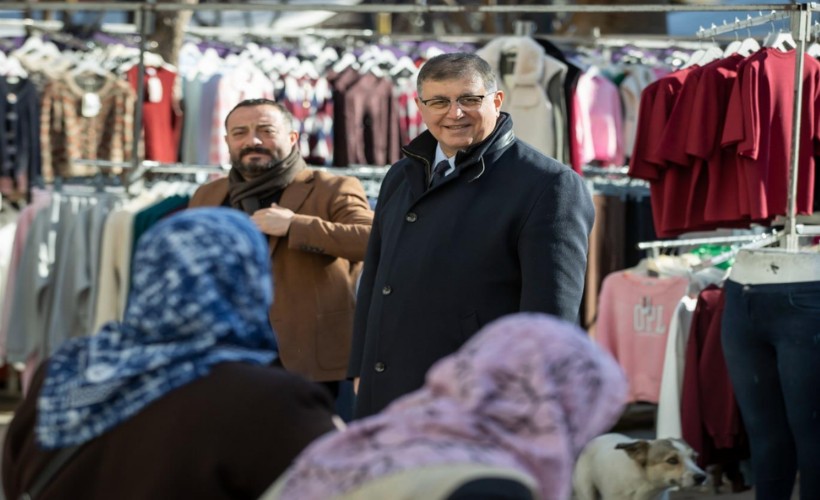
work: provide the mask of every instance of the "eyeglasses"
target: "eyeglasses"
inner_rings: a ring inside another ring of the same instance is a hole
[[[484,95],[467,95],[461,96],[452,101],[448,99],[440,98],[433,98],[419,101],[433,112],[438,113],[446,113],[449,109],[454,101],[458,107],[464,111],[474,111],[480,107],[485,97],[495,94],[498,91],[494,91]]]

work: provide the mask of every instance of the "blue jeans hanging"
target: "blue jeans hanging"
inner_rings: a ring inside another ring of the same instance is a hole
[[[750,441],[756,496],[759,500],[790,500],[796,471],[800,471],[800,499],[820,499],[820,282],[744,285],[728,280],[725,286],[725,308],[722,320],[722,344],[730,376]]]

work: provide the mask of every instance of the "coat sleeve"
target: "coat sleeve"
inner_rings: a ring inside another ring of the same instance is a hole
[[[288,245],[291,249],[315,252],[346,259],[352,262],[363,261],[374,215],[360,181],[356,178],[339,176],[337,181],[331,184],[333,191],[329,198],[328,219],[311,215],[295,214],[288,234]]]
[[[550,181],[535,202],[522,228],[518,241],[518,253],[521,265],[522,282],[520,304],[520,311],[546,312],[572,322],[577,322],[584,285],[587,261],[588,240],[594,219],[594,208],[591,195],[582,178],[568,168]]]

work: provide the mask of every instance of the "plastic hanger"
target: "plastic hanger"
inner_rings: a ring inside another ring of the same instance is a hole
[[[28,74],[17,57],[8,55],[2,65],[4,69],[3,73],[6,76],[9,83],[16,83],[21,78],[27,78]]]
[[[702,66],[719,59],[723,58],[724,52],[720,47],[715,41],[713,34],[711,41],[711,45],[707,46],[704,52],[701,56],[695,63]],[[718,27],[714,23],[710,26],[713,31]]]
[[[818,32],[820,32],[820,24],[816,20],[812,30],[812,34],[814,35],[814,39],[810,45],[806,49],[806,53],[810,56],[816,59],[820,57],[820,43],[818,43]]]
[[[774,29],[774,24],[772,21],[772,30],[764,40],[763,45],[765,47],[777,49],[784,52],[795,49],[797,45],[790,32],[776,31]]]
[[[333,72],[338,73],[343,71],[349,67],[353,67],[354,69],[358,69],[359,65],[356,56],[351,52],[346,52],[332,67]]]
[[[760,45],[755,38],[752,37],[750,29],[747,24],[747,37],[741,41],[736,32],[736,39],[729,44],[724,51],[723,56],[724,58],[736,53],[746,57],[760,50]],[[741,21],[737,18],[735,18],[734,25],[736,30],[741,28]],[[747,22],[751,20],[751,16],[747,16]]]
[[[360,74],[365,74],[369,72],[379,78],[385,77],[385,73],[379,65],[380,63],[377,58],[372,58],[367,60],[363,63],[359,69]]]
[[[696,64],[703,66],[709,63],[722,58],[724,53],[722,49],[717,45],[713,45],[704,50],[704,54],[697,60]]]
[[[792,36],[791,33],[785,32],[776,32],[778,33],[770,34],[764,41],[763,47],[774,48],[784,52],[795,49],[797,45]]]
[[[680,68],[685,68],[690,67],[696,64],[699,59],[705,54],[705,49],[698,49],[691,53],[689,58]]]
[[[690,56],[686,62],[680,68],[685,68],[690,67],[698,63],[698,61],[706,54],[706,49],[700,48],[690,54]],[[701,26],[698,31],[699,34],[705,31],[703,27]]]
[[[412,58],[407,55],[403,55],[397,59],[397,61],[390,70],[389,73],[391,77],[405,76],[403,75],[410,76],[416,74],[418,70]]]
[[[728,44],[723,53],[724,58],[738,52],[743,43],[739,38],[736,31],[735,33],[735,40],[734,40]],[[740,22],[736,17],[736,24]]]
[[[210,76],[216,74],[222,66],[223,62],[217,51],[212,47],[208,47],[202,54],[197,63],[196,69],[196,73],[205,76]]]
[[[741,47],[737,50],[737,53],[743,56],[747,57],[752,54],[760,50],[761,47],[758,41],[750,36],[742,41]]]
[[[70,71],[71,75],[79,75],[85,73],[90,73],[107,78],[111,73],[103,67],[95,57],[85,56],[80,59]]]
[[[331,47],[324,47],[322,51],[317,55],[315,62],[316,66],[320,68],[326,68],[329,64],[339,60],[339,55],[336,50]]]

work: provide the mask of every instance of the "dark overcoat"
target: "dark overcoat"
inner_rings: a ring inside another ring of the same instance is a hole
[[[456,170],[429,191],[427,186],[437,142],[428,130],[403,149],[406,156],[389,170],[382,184],[357,299],[349,377],[361,377],[356,412],[359,417],[377,412],[396,398],[420,387],[427,371],[435,361],[455,351],[487,322],[517,311],[535,311],[549,313],[571,321],[577,321],[585,277],[588,237],[595,216],[591,195],[582,178],[567,166],[547,157],[514,136],[510,117],[503,112],[491,137],[456,156]]]

